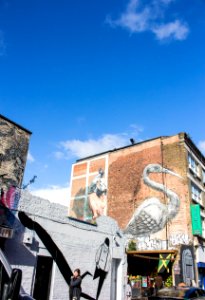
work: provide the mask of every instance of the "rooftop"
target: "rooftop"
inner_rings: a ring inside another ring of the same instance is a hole
[[[0,118],[4,119],[4,120],[9,122],[21,129],[25,131],[30,134],[32,134],[32,132],[30,131],[18,124],[6,117],[0,114]]]

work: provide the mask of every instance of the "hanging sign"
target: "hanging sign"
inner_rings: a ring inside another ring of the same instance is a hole
[[[202,235],[202,224],[200,212],[200,205],[198,204],[194,204],[196,205],[191,205],[191,211],[192,227],[192,234],[195,235]]]

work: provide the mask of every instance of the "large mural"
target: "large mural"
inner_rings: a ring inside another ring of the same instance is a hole
[[[104,170],[100,168],[98,171],[98,175],[96,176],[95,176],[90,185],[88,188],[88,192],[89,198],[88,196],[89,202],[89,204],[92,211],[92,216],[94,220],[99,216],[104,215],[106,215],[107,199],[107,186],[104,177]]]
[[[163,192],[166,196],[168,200],[167,204],[161,203],[160,199],[154,197],[150,197],[144,200],[142,204],[137,208],[127,226],[125,232],[139,237],[142,236],[146,236],[157,232],[163,229],[167,223],[167,222],[172,220],[177,214],[179,210],[180,204],[180,200],[178,195],[174,192],[169,189],[164,185],[158,182],[154,181],[149,178],[149,173],[164,173],[181,178],[180,175],[166,168],[159,164],[149,164],[144,168],[142,177],[145,184],[151,188],[158,191]]]
[[[71,178],[71,191],[69,211],[69,216],[81,220],[88,222],[95,222],[96,218],[102,215],[107,215],[107,156],[103,156],[98,158],[92,159],[82,163],[79,163],[73,166]]]

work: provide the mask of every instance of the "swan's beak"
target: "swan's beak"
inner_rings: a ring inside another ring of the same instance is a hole
[[[164,169],[164,173],[166,173],[177,177],[181,179],[183,179],[181,178],[183,177],[178,174],[168,169]]]

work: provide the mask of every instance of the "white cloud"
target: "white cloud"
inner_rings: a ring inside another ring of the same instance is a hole
[[[0,56],[1,56],[5,55],[6,47],[4,36],[3,31],[0,30]]]
[[[172,38],[176,40],[185,40],[189,32],[188,26],[187,25],[182,23],[178,20],[174,20],[176,21],[165,24],[160,25],[152,29],[152,30],[155,34],[157,38],[157,39],[162,40],[170,38]]]
[[[61,142],[61,145],[64,150],[67,153],[68,157],[74,156],[80,158],[86,157],[87,156],[92,155],[116,148],[122,147],[123,146],[127,144],[127,138],[121,135],[107,134],[104,135],[98,139],[90,139],[85,141],[77,140],[71,140],[63,142]]]
[[[122,13],[119,18],[114,20],[110,17],[107,17],[106,22],[112,27],[121,27],[128,30],[131,33],[136,33],[148,31],[154,33],[158,40],[172,39],[179,40],[184,40],[188,36],[189,30],[188,25],[176,19],[171,22],[165,22],[165,13],[169,6],[175,0],[154,0],[150,1],[148,5],[143,5],[143,2],[140,0],[130,0],[127,5],[125,12]]]
[[[28,161],[33,162],[35,161],[34,157],[32,156],[30,152],[28,152],[27,159]]]
[[[59,146],[61,150],[54,153],[54,154],[57,159],[69,159],[73,157],[79,158],[83,158],[92,155],[122,147],[130,144],[129,138],[134,138],[134,139],[138,138],[139,133],[143,131],[143,128],[135,124],[131,124],[129,130],[125,132],[118,134],[105,134],[100,137],[96,139],[89,139],[84,141],[77,139],[73,140],[69,140],[60,142]]]
[[[140,11],[138,11],[139,3],[140,5],[139,0],[131,0],[128,4],[125,12],[121,14],[120,18],[116,20],[112,20],[111,18],[107,18],[107,23],[108,23],[113,27],[119,26],[128,29],[131,33],[140,32],[144,31],[148,29],[148,24],[149,20],[151,17],[151,12],[149,7],[146,7]]]
[[[197,146],[198,146],[198,147],[205,155],[205,141],[200,141]]]
[[[66,206],[68,206],[69,203],[70,189],[69,187],[51,186],[51,187],[30,191],[33,195],[46,199],[53,203],[57,203]]]

